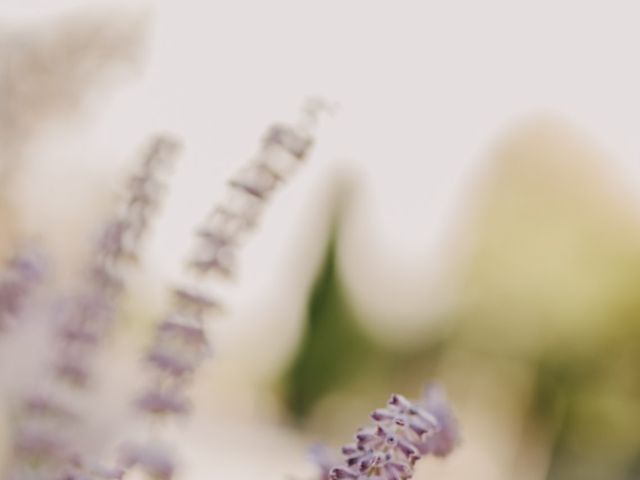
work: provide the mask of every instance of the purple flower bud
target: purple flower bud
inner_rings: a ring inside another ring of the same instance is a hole
[[[9,318],[18,316],[31,292],[41,283],[48,268],[48,263],[43,251],[33,244],[24,244],[7,262],[4,270],[0,275],[0,328],[4,327],[9,322]]]
[[[65,458],[68,454],[67,444],[58,431],[50,428],[44,428],[40,425],[24,425],[17,433],[15,441],[15,451],[17,455],[32,460],[48,458]]]
[[[67,324],[62,326],[58,333],[67,343],[76,343],[95,344],[99,341],[98,334],[95,330],[94,326],[86,323],[74,322],[70,322]]]
[[[74,386],[81,387],[87,384],[89,375],[88,366],[85,359],[78,357],[67,352],[64,356],[58,359],[54,365],[54,372],[58,378]]]
[[[191,267],[199,273],[204,274],[211,272],[215,272],[225,277],[231,276],[234,269],[235,261],[234,251],[227,245],[204,243],[198,250],[190,262]]]
[[[389,406],[396,407],[399,412],[404,413],[410,409],[413,406],[411,402],[403,396],[398,394],[393,394],[390,398],[389,403],[388,401]]]
[[[260,203],[254,199],[247,198],[246,195],[238,196],[234,190],[234,194],[228,204],[217,206],[203,227],[198,230],[197,235],[209,245],[217,245],[220,247],[230,247],[236,245],[240,236],[255,226],[257,216],[259,212],[259,207]],[[239,197],[239,201],[235,201],[240,205],[235,205],[232,200]]]
[[[373,420],[377,422],[386,421],[384,420],[391,421],[395,421],[397,417],[397,415],[396,414],[385,409],[378,409],[373,412],[370,415]]]
[[[39,416],[57,418],[74,418],[75,416],[74,412],[68,407],[58,400],[49,395],[38,393],[32,395],[25,399],[24,404],[26,412],[34,416]]]
[[[187,308],[196,312],[197,313],[202,313],[214,309],[220,309],[220,303],[208,295],[193,289],[181,288],[174,288],[173,292],[178,301]]]
[[[97,248],[101,255],[117,258],[123,256],[129,255],[132,253],[127,251],[126,246],[124,245],[127,232],[132,228],[130,222],[125,218],[121,219],[116,219],[105,225],[97,240]]]
[[[347,456],[355,454],[358,450],[358,447],[355,445],[347,445],[342,447],[341,451],[343,455]]]
[[[193,324],[187,323],[185,317],[178,314],[172,314],[159,325],[158,330],[159,335],[163,340],[167,338],[177,340],[201,350],[208,350],[208,341],[202,326],[198,323]]]
[[[443,388],[439,385],[435,384],[431,384],[426,387],[421,398],[420,404],[434,416],[438,423],[438,430],[417,445],[422,454],[430,454],[441,457],[449,454],[460,441],[460,436],[458,423],[452,410],[448,402]]]
[[[266,165],[258,163],[254,163],[238,173],[236,177],[232,178],[229,183],[233,187],[245,192],[250,195],[254,196],[261,200],[265,199],[272,193],[279,183],[279,179],[275,172]]]
[[[193,372],[198,363],[197,359],[185,357],[176,352],[164,351],[159,347],[157,347],[149,353],[147,357],[150,363],[154,364],[158,368],[167,372],[176,377],[181,377]]]
[[[358,479],[360,475],[348,469],[340,467],[336,467],[331,470],[329,479],[333,480],[352,479]]]
[[[45,276],[49,268],[49,264],[47,256],[41,248],[34,244],[29,244],[22,247],[19,252],[10,259],[8,263],[7,268],[15,273],[23,282],[32,283],[40,282]]]
[[[304,133],[292,127],[280,124],[276,124],[269,129],[263,140],[265,147],[271,147],[276,146],[282,148],[296,158],[301,159],[305,156],[312,144],[312,139]]]
[[[190,403],[176,392],[156,390],[153,390],[146,393],[138,400],[137,405],[143,410],[155,415],[180,414],[187,413],[190,409]]]

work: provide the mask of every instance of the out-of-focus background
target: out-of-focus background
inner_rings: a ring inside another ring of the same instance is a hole
[[[446,387],[461,424],[462,444],[449,459],[421,462],[416,478],[499,480],[640,479],[640,69],[637,58],[639,5],[634,2],[543,1],[275,2],[1,0],[0,7],[0,252],[5,258],[19,239],[36,238],[52,250],[59,283],[69,285],[82,267],[95,232],[116,200],[143,144],[156,131],[172,131],[184,144],[162,211],[133,273],[120,324],[105,353],[103,391],[95,401],[97,428],[113,428],[138,380],[134,370],[152,325],[165,306],[167,286],[179,276],[192,231],[221,193],[228,175],[253,153],[263,128],[274,120],[290,120],[305,97],[318,94],[340,105],[338,113],[323,122],[312,158],[277,198],[243,254],[236,282],[224,291],[229,314],[210,328],[215,352],[194,386],[196,415],[171,434],[183,457],[183,478],[315,478],[305,452],[316,440],[341,446],[393,390],[415,397],[426,381],[437,380]],[[29,335],[2,339],[0,349],[5,427],[10,424],[12,399],[29,383],[40,347]]]

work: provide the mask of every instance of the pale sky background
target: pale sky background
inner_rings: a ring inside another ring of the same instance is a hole
[[[175,276],[192,227],[208,211],[229,173],[250,156],[264,127],[274,119],[292,119],[303,98],[319,94],[341,105],[339,114],[327,120],[320,133],[317,153],[274,203],[261,232],[251,242],[244,257],[238,286],[231,290],[236,316],[252,321],[229,322],[219,328],[221,352],[240,357],[251,351],[257,375],[279,368],[291,352],[280,345],[260,346],[262,332],[281,327],[284,345],[293,344],[298,332],[301,301],[283,302],[283,291],[292,296],[306,289],[320,251],[306,256],[303,239],[322,238],[322,209],[331,175],[341,169],[352,173],[361,182],[345,241],[350,253],[344,267],[349,278],[368,278],[352,286],[361,308],[408,319],[427,305],[437,309],[439,276],[447,267],[447,243],[458,226],[493,145],[519,122],[540,114],[560,117],[583,132],[611,158],[611,169],[631,190],[640,188],[640,71],[638,56],[640,3],[633,1],[341,1],[134,1],[0,0],[0,21],[16,29],[34,22],[46,23],[67,13],[119,8],[151,15],[148,56],[142,68],[95,101],[95,108],[84,118],[43,138],[35,152],[41,184],[66,181],[77,166],[119,173],[150,133],[162,128],[180,136],[186,147],[172,183],[173,192],[150,247],[146,264],[162,278]],[[33,207],[32,225],[69,210],[69,198],[44,199]],[[276,326],[272,315],[260,316],[260,310],[279,311]],[[424,295],[428,284],[435,290]]]

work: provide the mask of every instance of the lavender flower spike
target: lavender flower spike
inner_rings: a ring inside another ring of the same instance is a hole
[[[350,479],[355,480],[373,479],[380,480],[407,480],[413,476],[415,463],[422,457],[430,453],[441,457],[450,453],[458,441],[457,424],[441,388],[437,386],[431,386],[426,389],[421,401],[414,403],[399,395],[392,395],[386,407],[374,411],[371,415],[374,425],[358,430],[354,443],[343,447],[344,463],[329,470],[328,478],[332,480]],[[327,478],[327,468],[323,461],[321,466],[322,478]]]
[[[145,358],[149,366],[148,385],[135,403],[137,411],[153,421],[159,418],[166,419],[188,414],[191,406],[187,391],[190,382],[200,364],[211,354],[206,332],[206,322],[224,312],[224,305],[216,295],[200,290],[201,277],[210,275],[223,279],[234,274],[237,253],[251,231],[255,228],[268,201],[308,156],[314,142],[314,129],[318,116],[328,108],[323,101],[313,101],[306,104],[298,122],[291,124],[275,124],[267,129],[254,156],[229,179],[226,197],[216,205],[201,227],[196,232],[196,243],[193,254],[188,257],[187,263],[192,279],[173,288],[174,304],[157,325],[153,342]],[[173,459],[169,452],[146,454],[148,446],[140,445],[133,448],[134,454],[128,453],[123,468],[128,469],[137,466],[154,478],[169,479],[173,474]]]
[[[123,204],[103,228],[91,256],[83,284],[72,296],[56,303],[52,311],[53,333],[51,343],[52,357],[47,367],[48,378],[38,384],[22,403],[12,440],[13,449],[8,470],[8,478],[40,478],[65,479],[88,478],[95,468],[85,465],[84,448],[78,440],[76,433],[84,418],[70,399],[89,387],[94,359],[103,339],[108,335],[118,314],[118,302],[125,287],[127,263],[135,259],[165,189],[164,171],[179,151],[179,143],[164,134],[153,138],[140,166],[130,181]],[[155,411],[182,411],[188,406],[181,398],[153,392],[144,402]],[[35,278],[37,271],[24,260],[12,262],[27,279]],[[93,477],[106,476],[104,468],[101,474],[92,473]]]

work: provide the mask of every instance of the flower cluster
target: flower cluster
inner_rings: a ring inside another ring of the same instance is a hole
[[[427,387],[421,400],[416,403],[411,402],[401,395],[392,395],[386,407],[374,411],[370,416],[375,425],[359,430],[356,435],[355,442],[342,448],[342,453],[345,458],[343,465],[331,467],[326,463],[331,459],[323,450],[316,450],[316,455],[323,477],[333,480],[349,479],[354,480],[372,479],[387,480],[407,480],[413,476],[415,463],[423,456],[429,454],[444,456],[451,452],[459,440],[457,423],[440,386],[433,385]]]
[[[33,244],[26,244],[21,246],[7,262],[4,269],[0,274],[0,329],[5,329],[18,319],[26,301],[37,286],[43,281],[47,268],[47,260],[42,250]]]

